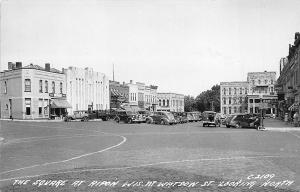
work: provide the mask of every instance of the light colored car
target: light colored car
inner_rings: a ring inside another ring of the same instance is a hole
[[[65,121],[77,120],[78,119],[82,121],[88,121],[89,119],[89,114],[87,110],[80,110],[78,111],[74,111],[72,115],[68,115],[65,117]]]

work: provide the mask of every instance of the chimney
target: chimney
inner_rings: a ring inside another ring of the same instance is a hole
[[[123,85],[125,85],[125,82],[123,80]]]
[[[12,62],[8,62],[8,70],[12,70],[13,68],[13,63]]]
[[[45,66],[45,71],[49,71],[50,73],[50,63],[46,63]]]
[[[22,68],[22,62],[16,62],[16,68],[18,69]]]
[[[133,80],[130,80],[130,84],[133,84]]]

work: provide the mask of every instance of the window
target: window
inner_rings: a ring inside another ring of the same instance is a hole
[[[237,113],[237,109],[238,108],[234,107],[234,113]]]
[[[223,107],[223,113],[226,114],[226,107]]]
[[[258,83],[259,84],[261,84],[261,80],[259,78]]]
[[[165,106],[165,100],[163,100],[163,106]]]
[[[233,98],[233,103],[236,104],[237,100],[236,102],[236,98]]]
[[[226,99],[227,98],[223,97],[223,104],[226,104]]]
[[[242,104],[242,97],[239,98],[239,103]]]
[[[43,112],[43,99],[39,99],[39,104],[38,102],[39,106],[39,116],[42,116]]]
[[[5,80],[4,87],[4,94],[7,94],[7,82]]]
[[[242,94],[242,88],[240,88],[240,94]]]
[[[226,95],[226,89],[224,88],[223,90],[223,94]]]
[[[29,79],[25,79],[25,92],[31,92],[31,80]]]
[[[239,107],[239,112],[242,113],[242,107]]]
[[[56,82],[52,81],[52,93],[55,93],[55,83]]]
[[[60,82],[60,92],[62,95],[63,91],[63,84],[64,83]]]
[[[44,115],[47,116],[48,116],[49,113],[48,108],[49,110],[48,105],[48,101],[46,98],[44,101],[44,106],[43,104],[44,108]]]
[[[161,106],[161,100],[159,98],[159,106]]]
[[[235,87],[234,89],[234,93],[236,96],[237,92],[237,89]]]
[[[229,95],[231,95],[231,88],[229,88]]]
[[[228,113],[231,114],[231,107],[227,108],[229,109]]]
[[[248,89],[246,88],[245,90],[245,94],[248,94]]]
[[[231,104],[231,98],[229,96],[229,104]]]
[[[48,81],[45,81],[45,93],[48,93]]]
[[[271,84],[273,84],[273,80],[271,80]]]
[[[43,80],[39,80],[39,92],[42,93],[43,92],[42,81]]]
[[[265,80],[265,84],[267,84],[267,80]]]
[[[252,80],[252,84],[254,85],[255,84],[255,80]]]
[[[29,98],[25,98],[25,111],[26,115],[31,115],[31,99]]]
[[[167,100],[167,106],[169,106],[169,100]]]
[[[271,92],[273,93],[274,92],[274,88],[272,86],[271,88]]]

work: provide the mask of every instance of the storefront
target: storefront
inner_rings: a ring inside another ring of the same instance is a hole
[[[61,119],[65,116],[67,115],[67,108],[72,108],[72,107],[69,103],[65,98],[52,98],[50,104],[50,118],[53,119]]]

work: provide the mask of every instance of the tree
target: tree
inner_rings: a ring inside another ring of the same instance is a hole
[[[218,85],[214,85],[211,89],[211,90],[204,91],[199,94],[196,98],[195,101],[195,105],[198,111],[203,111],[201,112],[208,110],[213,110],[217,112],[221,111],[220,110],[220,86]]]
[[[195,111],[197,109],[196,104],[194,97],[193,97],[189,95],[188,96],[184,96],[184,111],[187,112]]]

